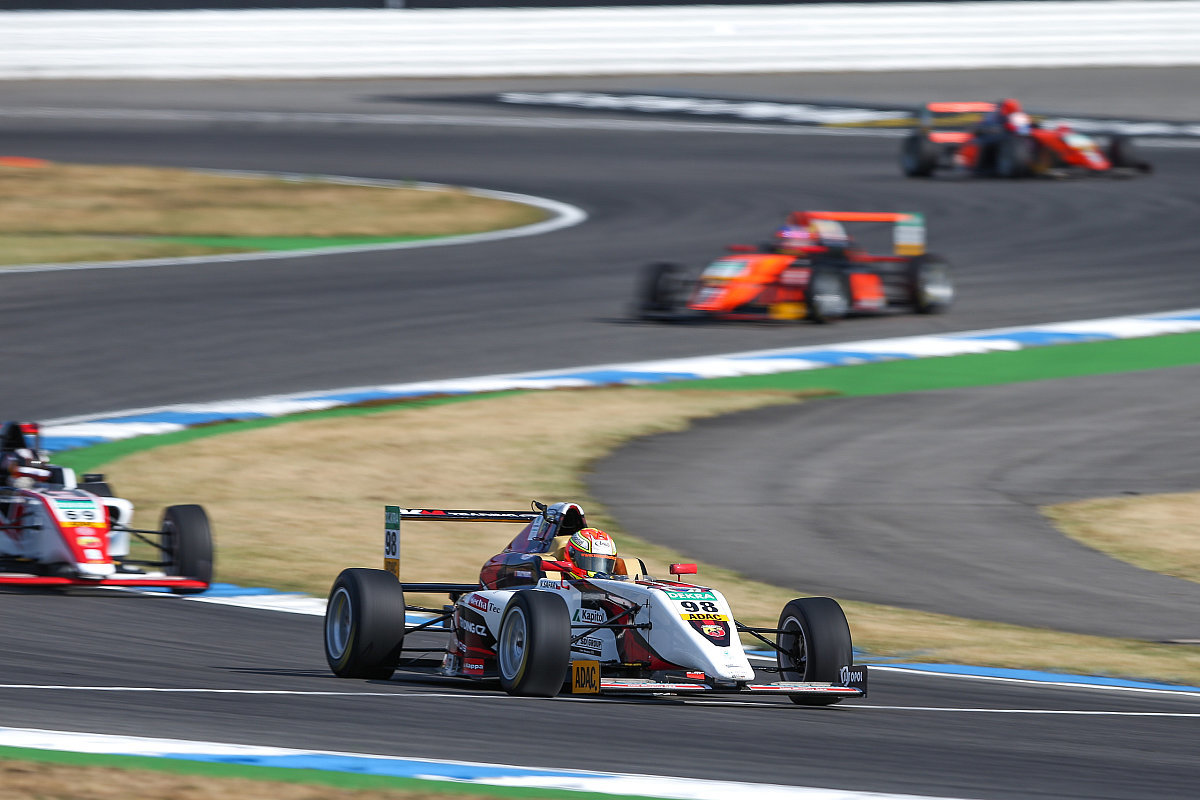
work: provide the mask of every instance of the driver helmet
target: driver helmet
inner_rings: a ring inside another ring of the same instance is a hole
[[[1023,110],[1019,102],[1013,98],[1005,98],[1000,102],[999,107],[1002,114],[1007,115],[1023,111]]]
[[[7,478],[9,485],[18,488],[30,488],[37,482],[44,482],[50,480],[51,474],[42,454],[28,448],[18,448],[6,454],[0,462],[0,469]]]
[[[565,559],[589,577],[599,574],[612,574],[616,566],[617,551],[615,543],[609,534],[601,530],[591,527],[582,529],[570,536],[565,549]]]
[[[776,249],[785,250],[791,248],[800,248],[814,244],[814,235],[808,226],[804,226],[789,224],[778,229],[774,236]]]

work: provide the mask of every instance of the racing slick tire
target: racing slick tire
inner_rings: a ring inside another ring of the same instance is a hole
[[[912,259],[908,264],[911,300],[914,311],[919,314],[934,314],[943,313],[948,310],[954,300],[954,290],[949,263],[940,257],[932,254],[925,254]]]
[[[1033,174],[1035,159],[1035,150],[1033,141],[1028,136],[1010,135],[1003,138],[996,146],[995,163],[995,172],[998,177],[1011,179],[1028,177]]]
[[[1125,169],[1134,169],[1144,173],[1152,173],[1152,166],[1143,159],[1138,148],[1130,137],[1122,135],[1114,135],[1109,141],[1106,155],[1110,163],[1114,168]]]
[[[777,659],[781,680],[791,682],[837,682],[841,668],[853,664],[853,651],[850,630],[843,611],[837,601],[827,597],[810,597],[790,600],[784,607],[778,622]],[[842,698],[805,695],[788,695],[792,702],[799,705],[822,706],[837,703]]]
[[[511,696],[552,697],[559,693],[566,679],[570,661],[571,637],[571,622],[566,603],[556,594],[533,589],[515,592],[505,609],[496,646],[497,664],[501,687]]]
[[[925,133],[918,131],[914,131],[907,136],[902,146],[900,157],[900,163],[903,173],[909,177],[929,177],[933,175],[937,167],[939,154],[937,144],[931,141]]]
[[[680,303],[680,296],[683,283],[681,267],[675,264],[662,262],[649,265],[645,268],[639,288],[637,312],[640,318],[652,318],[674,312]]]
[[[213,575],[213,540],[210,523],[204,508],[199,505],[190,504],[169,506],[165,509],[160,527],[163,536],[162,542],[168,564],[166,574],[211,583]],[[194,594],[205,590],[192,588],[173,588],[175,594]]]
[[[360,568],[342,570],[331,588],[324,618],[324,645],[327,662],[336,677],[385,680],[390,678],[398,665],[405,635],[406,611],[403,587],[391,573],[383,570]]]
[[[820,324],[835,322],[845,317],[849,310],[850,302],[849,293],[845,279],[840,270],[833,267],[815,267],[811,274],[808,285],[805,290],[805,301],[807,309],[806,318]]]

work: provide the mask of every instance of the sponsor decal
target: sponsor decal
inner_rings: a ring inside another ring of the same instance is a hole
[[[599,610],[583,608],[578,608],[573,615],[573,622],[579,623],[596,624],[603,624],[607,622],[608,618],[606,613]]]
[[[801,268],[790,268],[785,270],[781,273],[779,281],[781,285],[790,286],[807,286],[811,273],[811,269],[806,266]]]
[[[568,588],[569,584],[565,581],[556,580],[547,578],[541,578],[538,582],[538,587],[543,588],[557,590]]]
[[[603,645],[603,641],[596,637],[583,637],[577,641],[572,645],[572,649],[579,652],[598,657],[602,654]]]
[[[688,671],[685,676],[690,679],[702,680],[706,677],[704,672]]]
[[[104,511],[89,500],[77,500],[57,499],[52,502],[56,514],[62,528],[85,527],[100,528],[104,526]]]
[[[863,666],[848,665],[840,668],[838,683],[843,686],[861,689],[864,695],[866,695],[868,686],[867,667]]]
[[[467,601],[467,605],[484,612],[490,612],[492,603],[487,599],[476,594],[471,596]]]
[[[470,618],[465,614],[459,616],[456,622],[457,628],[464,632],[478,637],[486,642],[492,638],[486,624]],[[476,612],[471,611],[469,616],[475,616]]]
[[[727,615],[716,613],[688,613],[686,614],[680,614],[681,618],[687,621],[704,621],[708,620],[719,621],[728,621]]]
[[[692,627],[704,636],[713,644],[720,647],[728,647],[730,643],[730,627],[728,621],[708,620],[689,620]]]
[[[716,600],[715,594],[710,591],[698,588],[690,588],[688,589],[673,589],[665,590],[665,594],[670,598],[674,600],[686,600],[690,601],[711,600]]]
[[[571,665],[572,679],[572,693],[598,693],[600,688],[600,675],[599,662],[591,660],[573,661]]]
[[[466,659],[463,663],[463,673],[470,675],[482,675],[484,671],[484,663],[482,660],[470,659]]]

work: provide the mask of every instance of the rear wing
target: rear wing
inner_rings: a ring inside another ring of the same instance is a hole
[[[954,101],[950,102],[933,102],[925,104],[915,115],[918,127],[924,130],[937,129],[949,130],[970,128],[980,123],[984,116],[997,108],[997,104],[992,102]]]
[[[437,509],[411,509],[388,505],[385,509],[384,554],[384,569],[400,579],[400,530],[401,520],[408,519],[427,521],[460,522],[486,522],[527,523],[542,516],[542,512],[536,511],[443,510]]]
[[[925,254],[925,227],[923,214],[916,212],[849,212],[827,211],[798,211],[792,212],[788,220],[789,224],[801,226],[822,221],[843,222],[880,222],[893,224],[893,250],[897,256],[913,256]]]

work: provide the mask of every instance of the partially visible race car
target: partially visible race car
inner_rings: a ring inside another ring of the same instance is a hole
[[[0,586],[70,587],[165,587],[178,594],[200,593],[210,587],[213,570],[213,544],[210,524],[204,509],[198,505],[174,505],[166,508],[158,531],[132,528],[133,503],[115,496],[101,474],[86,474],[80,483],[72,469],[51,464],[41,446],[38,424],[9,422],[0,427],[0,537]],[[140,559],[131,557],[131,539],[142,542],[150,556]]]
[[[654,263],[645,268],[636,300],[636,315],[643,320],[666,321],[721,320],[808,320],[820,323],[833,322],[848,315],[909,311],[921,314],[945,312],[953,302],[954,292],[950,266],[942,257],[925,253],[925,223],[921,213],[798,211],[792,213],[772,241],[760,247],[732,245],[729,253],[708,265],[694,278],[681,266],[673,263]],[[843,223],[891,223],[893,254],[875,254],[863,249],[847,234]]]
[[[1058,177],[1070,174],[1093,175],[1128,175],[1151,172],[1151,165],[1141,157],[1132,139],[1123,135],[1112,135],[1103,146],[1091,137],[1075,131],[1065,125],[1049,125],[1020,111],[1005,115],[998,103],[973,102],[934,102],[926,104],[917,113],[918,124],[904,140],[900,151],[900,166],[905,175],[911,177],[930,177],[941,171],[984,177],[1017,178],[1040,176]]]
[[[671,565],[671,579],[650,578],[640,558],[615,558],[611,573],[581,575],[564,554],[571,536],[587,528],[584,512],[576,503],[562,502],[549,505],[534,503],[530,512],[385,508],[384,569],[353,568],[342,571],[331,588],[325,616],[325,653],[330,668],[338,677],[385,680],[400,672],[497,682],[511,695],[552,697],[564,690],[585,694],[785,695],[798,705],[826,705],[867,695],[867,667],[854,664],[850,631],[842,608],[830,597],[807,597],[787,602],[774,628],[753,627],[737,622],[720,591],[678,578],[695,572],[695,565]],[[507,548],[484,563],[478,583],[415,583],[399,580],[400,520],[495,522],[524,524]],[[775,653],[774,663],[754,669],[738,635],[752,636]],[[412,594],[449,594],[452,605],[432,607],[408,604]],[[432,641],[417,641],[442,627],[448,629]]]

